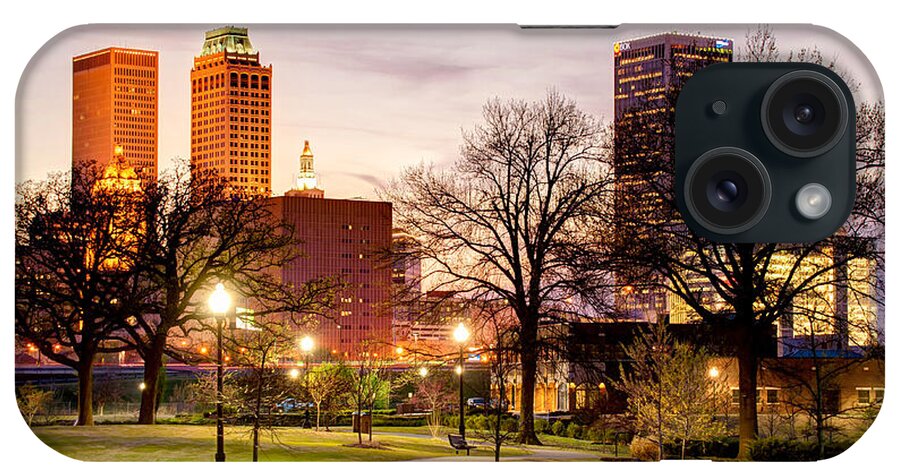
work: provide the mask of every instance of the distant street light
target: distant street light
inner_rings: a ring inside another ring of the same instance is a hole
[[[709,369],[708,373],[709,377],[714,379],[719,377],[720,373],[719,369],[714,366]]]
[[[210,309],[217,321],[217,390],[216,413],[217,417],[216,440],[217,450],[215,456],[215,462],[224,462],[226,456],[224,450],[223,393],[223,328],[227,313],[230,309],[232,301],[231,297],[225,289],[224,284],[218,283],[209,298],[208,304]]]
[[[459,432],[461,437],[465,438],[465,411],[463,371],[464,359],[464,349],[465,345],[468,340],[470,335],[469,331],[461,321],[453,332],[454,339],[459,345],[459,363],[456,370],[459,376]]]
[[[289,375],[291,379],[297,379],[299,376],[299,371],[297,368],[293,368],[289,371]]]
[[[429,373],[427,368],[425,367],[420,367],[418,371],[419,375],[423,378],[427,377],[428,373]]]
[[[139,385],[139,389],[142,391],[144,391],[146,388],[146,384],[143,382],[142,381]]]
[[[300,349],[305,353],[311,353],[314,348],[314,340],[309,336],[304,336],[300,341]]]

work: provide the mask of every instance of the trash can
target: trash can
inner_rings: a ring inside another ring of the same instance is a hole
[[[371,429],[371,416],[366,412],[362,412],[361,415],[356,412],[352,413],[352,431],[356,433],[369,433]]]

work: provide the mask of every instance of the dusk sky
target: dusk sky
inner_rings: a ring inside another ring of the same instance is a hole
[[[514,25],[472,26],[277,26],[248,25],[250,39],[263,64],[273,66],[272,115],[272,193],[279,196],[289,189],[297,170],[304,140],[310,140],[321,185],[329,198],[375,197],[375,187],[396,176],[402,168],[422,161],[449,164],[458,154],[461,130],[478,122],[484,101],[495,96],[537,100],[551,87],[573,98],[585,110],[607,120],[612,117],[612,43],[666,30],[660,26],[629,26],[616,29],[522,30]],[[71,165],[71,57],[108,46],[121,46],[160,51],[159,116],[159,170],[169,168],[173,158],[190,156],[190,72],[194,56],[200,52],[205,31],[222,25],[153,26],[96,25],[73,28],[54,38],[33,58],[19,85],[17,119],[17,181],[45,178],[48,172],[68,170]],[[816,45],[847,70],[861,72],[861,99],[869,100],[882,96],[869,66],[849,43],[823,29]],[[813,45],[804,42],[813,27],[781,27],[775,29],[782,52]],[[740,51],[748,27],[683,26],[679,31],[734,39]]]

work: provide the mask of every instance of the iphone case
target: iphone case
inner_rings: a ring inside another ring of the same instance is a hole
[[[809,25],[659,25],[609,26],[85,25],[61,32],[37,53],[22,76],[17,97],[16,216],[16,398],[23,417],[46,446],[76,459],[105,461],[584,460],[732,459],[749,460],[820,460],[841,453],[867,431],[884,397],[884,104],[880,81],[862,51],[832,30]],[[836,234],[818,243],[717,244],[687,230],[674,205],[674,102],[685,81],[708,65],[731,62],[811,62],[836,72],[852,91],[856,120],[857,200],[850,218]]]

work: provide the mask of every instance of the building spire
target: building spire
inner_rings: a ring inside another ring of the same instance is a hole
[[[305,140],[303,149],[300,158],[300,166],[295,185],[293,189],[289,194],[294,195],[300,195],[315,198],[322,198],[325,194],[318,186],[318,182],[317,175],[314,168],[314,156],[311,150],[308,140]]]
[[[296,188],[299,190],[311,190],[317,188],[317,177],[314,168],[314,157],[310,148],[309,141],[305,139],[303,151],[300,157],[300,168],[297,180]]]

